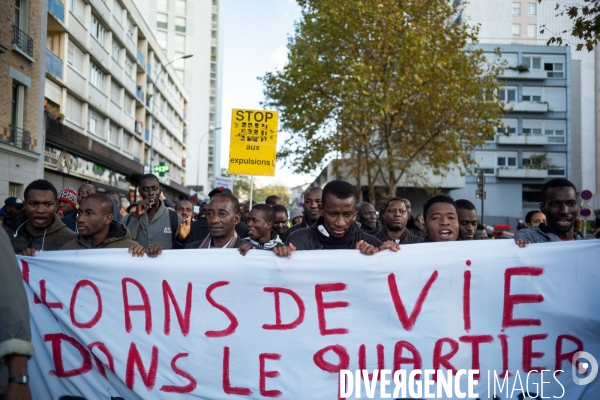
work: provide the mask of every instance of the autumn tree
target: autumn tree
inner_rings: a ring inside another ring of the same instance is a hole
[[[570,41],[562,36],[568,33],[582,42],[576,44],[576,50],[581,51],[584,47],[589,51],[594,50],[600,38],[600,0],[580,0],[576,2],[570,1],[543,0],[544,2],[556,1],[555,10],[557,18],[567,15],[572,21],[574,26],[569,30],[564,30],[560,32],[549,32],[553,35],[547,42],[548,45],[554,44],[561,45]],[[542,26],[541,34],[549,28]],[[541,4],[542,0],[538,0]]]
[[[456,22],[458,8],[446,0],[391,0],[371,1],[297,0],[302,9],[302,18],[288,44],[288,63],[282,70],[268,73],[263,77],[265,105],[280,110],[280,125],[292,136],[278,155],[298,173],[307,173],[316,170],[336,157],[339,165],[345,165],[348,176],[367,176],[370,198],[376,184],[385,188],[388,195],[394,195],[401,178],[417,186],[426,185],[426,172],[443,175],[449,167],[471,164],[470,151],[484,142],[498,124],[503,111],[495,93],[499,86],[497,79],[501,66],[485,59],[482,51],[473,47],[477,42],[477,30]]]

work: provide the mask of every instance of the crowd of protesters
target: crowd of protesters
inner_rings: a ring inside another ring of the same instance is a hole
[[[217,188],[209,193],[210,200],[195,206],[193,199],[180,201],[176,204],[164,197],[158,178],[150,173],[142,177],[138,191],[141,198],[137,203],[131,203],[114,192],[100,193],[94,185],[87,183],[78,188],[64,188],[59,191],[47,180],[36,180],[25,188],[23,201],[15,197],[6,199],[0,213],[0,241],[4,262],[0,270],[0,342],[0,398],[30,398],[26,375],[27,359],[34,354],[30,339],[27,305],[16,258],[5,256],[11,252],[18,255],[32,256],[41,251],[126,248],[133,257],[157,257],[165,250],[236,248],[242,256],[253,250],[273,251],[279,257],[291,257],[294,251],[352,249],[366,255],[387,250],[398,251],[403,245],[488,239],[489,232],[479,221],[477,210],[471,202],[463,199],[455,200],[447,195],[435,195],[425,202],[422,213],[413,218],[410,200],[397,197],[390,198],[378,212],[372,204],[358,201],[358,193],[354,186],[342,180],[330,181],[324,188],[312,187],[303,193],[303,213],[297,210],[288,211],[277,195],[268,196],[264,204],[246,202],[242,205],[229,189]],[[541,209],[527,213],[523,226],[514,236],[515,244],[522,248],[533,243],[579,240],[584,238],[576,226],[578,207],[576,187],[569,181],[561,178],[548,181],[543,187]]]

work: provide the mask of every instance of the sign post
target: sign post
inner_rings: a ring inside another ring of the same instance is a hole
[[[580,210],[578,215],[582,218],[583,226],[583,233],[584,238],[586,235],[587,225],[587,221],[591,218],[592,212],[589,206],[589,202],[592,200],[593,196],[592,191],[585,189],[580,193],[580,197],[582,201]]]
[[[275,176],[275,171],[279,112],[270,110],[260,110],[232,109],[232,117],[228,174],[235,174],[251,175],[250,192],[250,210],[252,205],[253,185],[253,179],[255,175],[262,176]]]
[[[484,201],[486,196],[486,192],[484,191],[485,183],[485,175],[483,170],[479,170],[477,176],[477,186],[478,188],[476,192],[476,198],[482,199],[481,200],[481,222],[483,226],[484,224]]]

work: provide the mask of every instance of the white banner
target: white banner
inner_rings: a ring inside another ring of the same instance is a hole
[[[221,399],[229,398],[338,399],[340,370],[424,370],[417,378],[427,384],[426,370],[480,370],[474,390],[482,400],[493,397],[494,390],[501,399],[516,398],[524,389],[545,397],[586,400],[600,398],[600,378],[593,379],[598,367],[593,358],[600,358],[600,242],[590,241],[531,245],[521,250],[511,240],[408,245],[396,254],[389,251],[366,257],[355,251],[295,252],[290,260],[278,258],[268,251],[251,250],[245,258],[235,250],[189,250],[167,251],[157,258],[132,258],[125,249],[45,252],[20,258],[30,302],[33,342],[37,353],[29,365],[34,399],[57,399],[68,394],[91,399],[175,399],[186,398]],[[576,351],[587,351],[580,367],[588,365],[587,375],[574,371],[571,362]],[[458,380],[459,389],[466,394],[468,381]],[[432,398],[459,398],[455,387],[455,396],[440,395]],[[393,379],[386,392],[391,394],[395,387]],[[383,398],[378,385],[375,398]],[[511,376],[503,382],[506,369]]]

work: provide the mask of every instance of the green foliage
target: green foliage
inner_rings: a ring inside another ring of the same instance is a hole
[[[580,39],[583,43],[576,44],[576,50],[581,51],[584,47],[590,52],[594,49],[600,38],[600,0],[581,0],[582,3],[576,4],[566,4],[559,2],[556,3],[555,9],[557,18],[566,16],[572,20],[573,26],[570,32],[572,36]],[[570,33],[566,30],[561,32],[557,32],[556,35],[550,38],[547,43],[549,45],[554,44],[561,45],[569,40],[562,39],[561,35]],[[544,33],[547,27],[542,25],[541,33]],[[540,4],[542,0],[537,0]],[[553,0],[543,0],[547,2]]]
[[[392,194],[402,176],[418,186],[424,181],[410,166],[418,164],[435,174],[443,174],[449,165],[471,165],[470,150],[483,144],[500,122],[503,110],[495,94],[499,86],[497,79],[502,65],[487,62],[482,51],[472,48],[477,39],[477,30],[455,22],[459,10],[446,0],[392,0],[370,1],[298,0],[302,10],[302,18],[288,44],[288,63],[282,71],[268,73],[263,77],[265,106],[280,110],[281,127],[292,135],[278,155],[298,173],[310,173],[337,157],[351,176],[367,176],[369,188],[373,188],[376,182]]]
[[[277,195],[282,199],[282,203],[285,207],[290,204],[290,190],[283,185],[269,185],[261,187],[257,187],[256,182],[253,191],[253,201],[260,203],[264,203],[266,198],[270,195]],[[222,169],[221,177],[232,177],[234,181],[234,187],[233,194],[242,202],[248,201],[250,196],[250,187],[251,177],[244,175],[228,175],[226,169]]]

